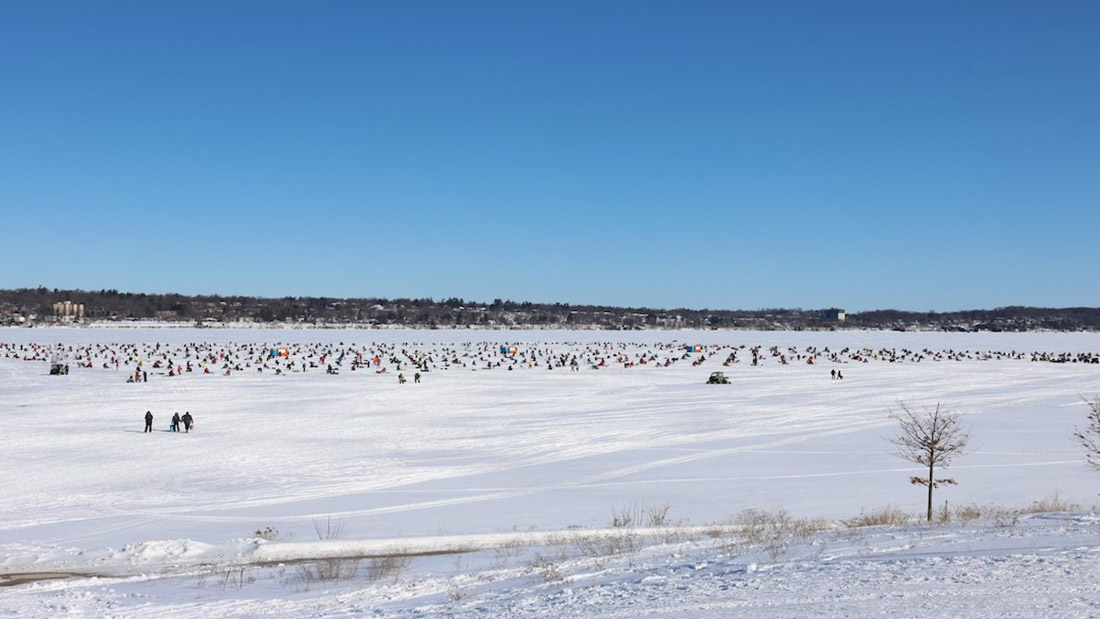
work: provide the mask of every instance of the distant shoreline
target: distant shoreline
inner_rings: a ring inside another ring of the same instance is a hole
[[[395,329],[424,329],[661,331],[702,330],[910,331],[955,332],[1100,332],[1100,308],[1084,307],[1053,308],[1016,306],[943,312],[885,309],[851,312],[837,306],[815,309],[793,308],[760,308],[752,310],[632,307],[536,302],[495,299],[488,303],[457,298],[393,298],[266,297],[129,293],[116,290],[64,290],[41,287],[0,291],[0,325],[25,326],[77,326],[121,328],[285,328],[378,330]]]

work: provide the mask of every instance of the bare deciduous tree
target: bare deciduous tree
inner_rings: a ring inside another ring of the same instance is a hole
[[[941,485],[956,485],[956,480],[949,478],[935,479],[935,467],[946,468],[955,456],[960,455],[965,449],[969,440],[969,431],[960,424],[960,415],[945,409],[938,403],[932,408],[916,411],[903,402],[899,402],[901,412],[894,412],[890,415],[899,421],[901,432],[889,441],[898,447],[897,455],[902,458],[928,467],[927,477],[913,476],[910,480],[912,484],[926,486],[928,490],[927,521],[931,521],[933,517],[933,489]]]
[[[1100,395],[1090,401],[1085,398],[1085,402],[1089,409],[1087,417],[1088,425],[1084,431],[1077,429],[1074,434],[1079,443],[1085,448],[1086,452],[1085,456],[1087,463],[1095,469],[1100,470]]]

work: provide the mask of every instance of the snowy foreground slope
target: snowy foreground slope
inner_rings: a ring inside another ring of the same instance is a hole
[[[1100,364],[1039,362],[1019,353],[1068,354],[1100,352],[1096,334],[1026,334],[662,332],[658,333],[111,330],[0,330],[0,344],[114,348],[127,343],[170,350],[195,342],[209,355],[254,342],[256,351],[282,345],[304,358],[306,351],[382,348],[429,353],[436,365],[413,385],[411,368],[385,360],[349,372],[350,352],[337,376],[316,368],[300,371],[198,371],[170,377],[158,370],[144,383],[126,383],[132,366],[74,368],[70,376],[48,377],[47,362],[0,356],[0,471],[0,577],[0,616],[339,616],[356,614],[507,616],[989,616],[1100,616],[1100,523],[1094,510],[1100,474],[1087,469],[1070,433],[1085,422],[1081,397],[1100,394]],[[951,524],[849,528],[845,520],[893,504],[916,514],[923,506],[921,489],[907,484],[915,467],[893,456],[887,441],[896,424],[887,416],[900,400],[919,406],[941,402],[966,415],[972,449],[949,469],[960,485],[937,490],[936,505],[953,515]],[[1056,493],[1066,503],[1056,514],[1015,514],[989,506],[1023,507]],[[538,362],[496,367],[487,352],[506,342]],[[196,416],[195,433],[166,432],[175,411]],[[929,350],[897,362],[851,350]],[[625,366],[619,360],[684,356],[674,364]],[[785,518],[776,509],[814,525],[768,528]],[[703,384],[715,369],[727,372],[732,385]],[[141,433],[145,410],[155,413],[154,433]],[[577,370],[546,363],[580,357]],[[764,359],[752,367],[747,351],[757,345]],[[682,344],[703,344],[704,354],[684,353]],[[749,508],[771,515],[752,524]],[[785,366],[769,350],[772,345],[789,357]],[[625,515],[635,526],[611,527]],[[592,356],[610,361],[594,370]],[[736,349],[738,363],[721,364]]]

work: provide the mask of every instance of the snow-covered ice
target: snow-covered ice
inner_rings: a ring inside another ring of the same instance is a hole
[[[77,575],[0,588],[0,616],[276,616],[449,614],[479,616],[861,616],[1100,616],[1098,523],[1093,511],[1100,474],[1087,468],[1071,433],[1085,421],[1083,398],[1100,394],[1100,365],[1073,361],[1100,351],[1100,334],[1033,333],[765,332],[604,332],[0,329],[0,471],[0,574]],[[731,550],[735,530],[706,531],[747,508],[784,509],[793,516],[837,521],[890,504],[919,513],[923,489],[907,484],[916,467],[894,456],[888,441],[899,400],[918,406],[945,403],[972,427],[971,449],[948,469],[960,485],[937,490],[936,503],[1021,506],[1054,494],[1082,507],[1058,516],[1024,515],[1012,524],[985,518],[966,524],[896,527],[852,533],[830,529],[795,541],[777,557],[750,545]],[[630,552],[590,557],[574,537],[609,528],[613,514],[666,505],[676,534],[635,530]],[[355,577],[319,581],[301,561],[320,557],[351,562]],[[73,356],[69,376],[47,376],[48,363],[31,341]],[[153,370],[155,345],[194,369],[168,378],[166,363]],[[194,433],[167,432],[176,411],[195,415]],[[257,373],[254,361],[285,345],[290,354]],[[410,357],[432,360],[419,385],[413,383]],[[140,357],[150,382],[126,383]],[[727,372],[732,385],[703,384],[716,369]],[[337,540],[319,541],[316,528],[341,527]],[[256,357],[226,361],[219,354],[248,348]],[[154,433],[141,433],[146,409],[155,413]],[[343,351],[337,376],[323,371]],[[515,356],[500,356],[502,343],[518,347]],[[426,553],[407,561],[377,556]],[[750,349],[759,346],[762,361],[753,367]],[[705,346],[703,353],[685,352],[686,344]]]

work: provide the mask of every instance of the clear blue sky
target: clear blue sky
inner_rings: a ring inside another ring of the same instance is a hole
[[[1047,306],[1100,305],[1100,2],[973,1],[545,2],[510,1],[90,2],[5,2],[0,16],[0,285],[281,296],[450,297],[701,308],[824,307],[948,310],[1021,304]]]

